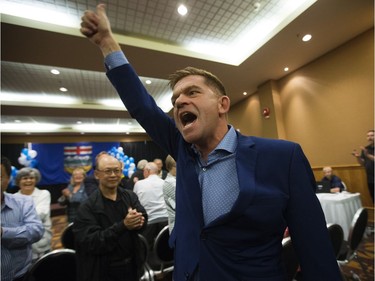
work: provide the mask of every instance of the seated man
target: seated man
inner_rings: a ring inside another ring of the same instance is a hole
[[[330,188],[331,193],[341,192],[345,189],[343,184],[341,180],[338,176],[334,175],[333,172],[332,168],[327,166],[328,167],[324,167],[323,170],[324,176],[321,181],[329,181],[331,186],[331,190]]]
[[[112,156],[107,154],[102,156],[98,159],[95,171],[95,176],[99,182],[99,188],[94,191],[87,200],[82,203],[79,208],[76,217],[73,228],[75,239],[77,259],[78,280],[83,281],[100,281],[104,280],[119,281],[135,281],[139,280],[142,270],[143,262],[145,257],[142,256],[141,246],[138,234],[147,224],[147,215],[145,210],[139,201],[137,196],[132,191],[122,189],[118,187],[121,180],[122,173],[121,164],[119,160]]]
[[[4,192],[9,183],[11,171],[11,165],[9,160],[5,157],[1,157],[1,245],[1,280],[6,281],[22,280],[30,265],[32,260],[32,244],[40,240],[44,233],[44,228],[42,223],[37,214],[32,197],[18,194],[9,194]]]
[[[136,182],[134,187],[134,191],[138,196],[141,203],[144,207],[148,215],[148,225],[144,232],[142,233],[148,241],[150,249],[152,250],[152,246],[157,235],[163,227],[168,224],[168,213],[164,199],[163,190],[164,179],[163,181],[158,175],[159,172],[158,167],[154,162],[148,162],[145,166],[143,173],[144,173],[144,179]]]

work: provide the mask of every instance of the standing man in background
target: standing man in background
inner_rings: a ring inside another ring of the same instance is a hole
[[[166,169],[168,170],[168,173],[163,185],[163,190],[164,198],[168,213],[168,218],[169,232],[171,233],[174,227],[175,219],[175,211],[176,201],[175,197],[176,181],[176,176],[177,172],[176,167],[176,163],[174,159],[169,155],[168,155],[165,161],[166,165]]]
[[[305,281],[337,281],[342,280],[322,210],[315,193],[315,180],[310,166],[299,145],[291,142],[243,136],[228,124],[227,117],[230,106],[230,100],[221,81],[214,75],[204,70],[190,67],[180,70],[170,76],[170,85],[172,89],[173,119],[160,109],[144,87],[113,36],[104,5],[99,3],[95,12],[87,10],[82,17],[81,32],[99,47],[104,57],[108,76],[132,117],[138,121],[152,139],[177,161],[176,219],[170,242],[175,247],[174,264],[174,280],[225,281],[250,280],[265,281],[286,281],[286,272],[281,260],[283,233],[288,226]]]
[[[1,159],[1,281],[22,281],[32,261],[32,244],[40,240],[44,233],[44,227],[36,211],[33,200],[30,196],[26,196],[19,194],[12,194],[4,193],[9,183],[11,172],[11,164],[9,160],[2,156]]]
[[[163,169],[163,163],[161,159],[157,158],[155,158],[153,162],[157,165],[158,169],[158,176],[162,179],[164,180],[165,179],[167,175],[167,171]]]
[[[144,259],[138,234],[141,231],[147,226],[147,215],[137,196],[132,191],[119,188],[122,172],[120,161],[111,155],[105,154],[97,158],[97,163],[95,171],[95,176],[99,182],[99,188],[92,193],[89,198],[80,205],[73,227],[76,246],[78,281],[101,281],[105,280],[116,281],[138,281],[141,275],[142,268]]]
[[[353,150],[352,155],[357,158],[356,159],[359,164],[365,167],[365,169],[367,177],[368,188],[374,204],[374,130],[372,129],[367,132],[367,140],[369,144],[365,147],[360,147],[361,151],[361,153],[360,153],[355,149]]]

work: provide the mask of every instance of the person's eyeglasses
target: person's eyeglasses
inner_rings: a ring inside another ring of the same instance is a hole
[[[97,171],[102,172],[106,175],[111,176],[113,172],[115,175],[119,175],[123,172],[122,171],[121,169],[109,169],[101,170],[97,169]]]

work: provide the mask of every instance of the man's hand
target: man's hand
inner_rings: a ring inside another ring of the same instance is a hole
[[[124,224],[129,230],[138,229],[142,227],[144,223],[145,219],[143,216],[143,214],[139,212],[138,213],[136,209],[129,208],[128,213],[123,222],[124,222]]]
[[[360,156],[359,152],[355,149],[353,149],[352,154],[353,156],[359,158],[357,157],[361,157]]]
[[[96,12],[92,11],[85,11],[81,19],[81,25],[80,32],[85,36],[90,39],[90,41],[97,45],[101,50],[104,56],[106,56],[112,52],[121,50],[120,46],[115,40],[112,33],[110,24],[106,13],[104,4],[99,4],[96,9]]]

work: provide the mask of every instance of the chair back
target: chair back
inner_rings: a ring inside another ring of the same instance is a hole
[[[345,182],[341,181],[342,184],[344,188],[343,191],[347,191],[347,184],[346,186]]]
[[[64,230],[61,236],[61,242],[63,247],[67,249],[71,249],[75,250],[75,246],[73,228],[73,223],[70,223]]]
[[[149,249],[147,240],[143,235],[139,234],[138,235],[140,241],[140,245],[141,249],[140,248],[142,258],[142,262],[146,262],[149,254]]]
[[[290,237],[288,237],[283,239],[282,244],[282,261],[284,264],[286,270],[287,276],[287,281],[292,281],[294,278],[297,272],[299,265],[298,257],[297,256],[292,244],[292,241]]]
[[[327,224],[327,228],[329,233],[331,242],[333,247],[335,256],[338,258],[344,239],[344,235],[343,230],[341,226],[337,224],[329,223],[331,224]]]
[[[147,262],[148,257],[149,253],[148,243],[147,240],[143,235],[139,234],[138,235],[140,242],[140,248],[143,266],[143,274],[140,279],[140,281],[153,281],[153,273],[150,267]]]
[[[169,246],[169,229],[168,225],[167,225],[160,231],[155,240],[154,245],[154,249],[155,255],[158,261],[163,264],[172,263],[174,259],[174,251]]]
[[[59,281],[76,281],[76,260],[75,251],[71,249],[59,249],[48,253],[44,255],[33,264],[28,271],[25,277],[24,281],[52,281],[50,280]]]
[[[349,232],[348,240],[349,246],[351,251],[355,251],[359,245],[362,240],[363,237],[367,226],[368,214],[367,209],[362,207],[363,208],[358,209],[353,218]]]

